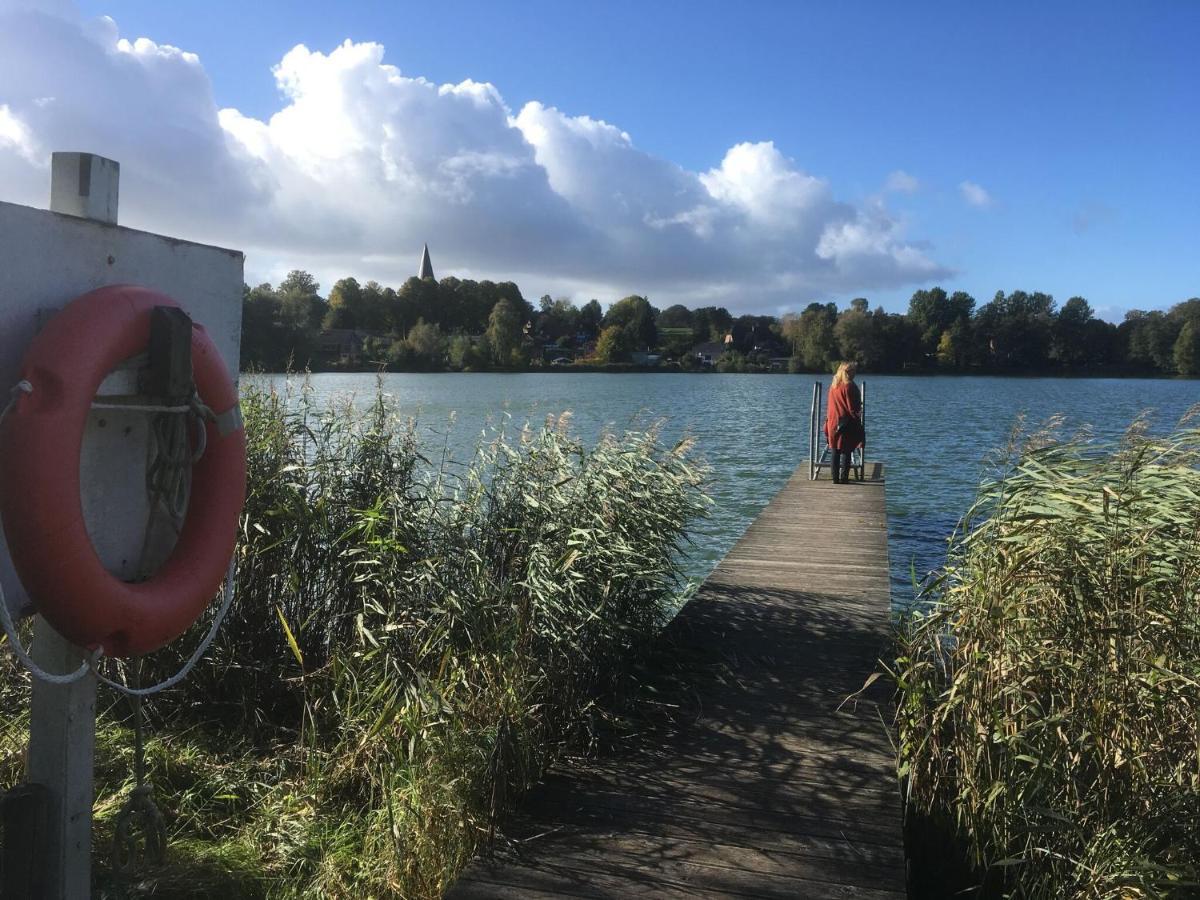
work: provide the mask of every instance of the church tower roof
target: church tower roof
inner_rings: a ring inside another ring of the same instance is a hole
[[[428,278],[436,280],[434,274],[431,262],[429,250],[427,243],[424,246],[419,268],[418,277],[423,279]]]

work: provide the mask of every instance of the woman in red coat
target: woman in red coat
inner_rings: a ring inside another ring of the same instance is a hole
[[[861,414],[861,398],[858,386],[854,382],[856,371],[854,363],[845,362],[838,366],[828,396],[825,432],[832,455],[832,470],[834,483],[847,483],[852,451],[861,445],[865,437]]]

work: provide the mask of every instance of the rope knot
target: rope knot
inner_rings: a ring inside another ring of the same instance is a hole
[[[216,422],[217,417],[213,410],[204,403],[200,398],[197,392],[193,392],[188,404],[195,415],[203,421]]]
[[[152,799],[152,788],[147,784],[134,787],[116,817],[112,857],[114,868],[123,874],[131,874],[141,868],[159,866],[164,862],[167,843],[165,820]]]

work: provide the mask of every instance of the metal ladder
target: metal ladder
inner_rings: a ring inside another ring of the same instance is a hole
[[[832,452],[824,436],[823,384],[819,380],[814,383],[810,419],[809,454],[809,472],[810,480],[815,480],[819,477],[821,469],[830,467],[832,463]],[[864,428],[864,438],[862,446],[852,451],[850,468],[857,480],[863,480],[865,469],[865,454],[866,440],[865,435],[867,404],[866,383],[858,383],[860,388],[862,420]]]

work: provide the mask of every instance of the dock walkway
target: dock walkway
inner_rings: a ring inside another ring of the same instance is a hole
[[[900,900],[906,896],[900,806],[888,727],[892,715],[881,680],[857,697],[886,646],[890,602],[885,491],[881,466],[868,464],[868,480],[844,486],[808,480],[807,464],[792,476],[663,634],[650,676],[664,720],[649,725],[614,756],[558,767],[530,796],[497,840],[494,859],[474,861],[448,894],[449,898],[650,897],[860,898],[864,900]]]

